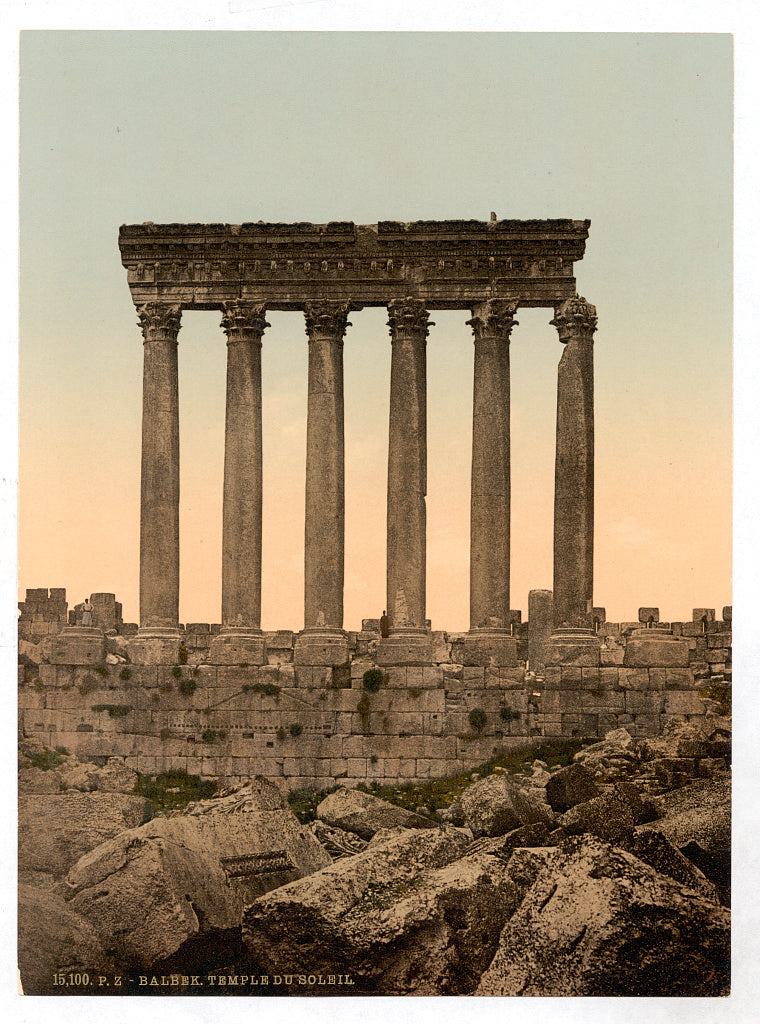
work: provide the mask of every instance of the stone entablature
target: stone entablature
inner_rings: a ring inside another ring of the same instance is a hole
[[[576,294],[573,264],[584,256],[589,220],[554,219],[550,220],[466,220],[401,222],[381,221],[375,225],[356,225],[352,222],[278,224],[274,223],[125,225],[120,228],[119,245],[135,305],[158,301],[196,309],[216,309],[220,303],[237,299],[265,301],[269,310],[301,310],[307,298],[343,300],[348,296],[359,306],[386,306],[390,301],[412,295],[430,308],[463,309],[487,298],[519,299],[522,306],[551,306]]]

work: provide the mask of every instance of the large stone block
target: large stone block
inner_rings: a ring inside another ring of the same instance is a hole
[[[471,631],[465,638],[461,655],[463,666],[488,666],[512,668],[517,667],[517,640],[508,634],[493,632],[484,629]]]
[[[67,627],[65,631],[52,640],[47,660],[52,664],[69,665],[94,665],[102,663],[105,658],[105,637],[101,630],[88,627]]]
[[[267,661],[266,643],[263,636],[221,633],[211,639],[206,663],[213,665],[265,665]]]
[[[171,638],[153,638],[136,636],[129,638],[129,658],[132,663],[142,665],[175,665],[179,663],[179,649],[181,641],[181,637]]]
[[[376,653],[377,666],[410,665],[423,666],[432,664],[433,656],[432,636],[428,633],[419,633],[398,631],[385,638],[381,638],[378,642]]]
[[[684,641],[673,638],[667,639],[648,639],[644,637],[630,638],[625,650],[623,665],[630,668],[655,666],[660,667],[686,667],[689,662],[689,655],[688,646]]]

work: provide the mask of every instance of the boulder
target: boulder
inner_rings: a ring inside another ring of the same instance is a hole
[[[502,927],[519,902],[521,890],[510,880],[505,860],[486,851],[463,855],[471,840],[461,830],[448,826],[433,830],[397,832],[379,843],[376,838],[365,852],[343,860],[303,880],[263,896],[245,910],[243,938],[251,956],[263,973],[279,972],[286,963],[289,971],[316,975],[349,974],[355,982],[354,994],[397,995],[457,995],[472,992],[493,955]]]
[[[84,764],[75,761],[65,764],[51,774],[57,775],[64,790],[77,790],[83,792],[90,792],[98,788],[97,776],[98,770],[94,764]]]
[[[675,881],[699,893],[707,899],[718,902],[719,896],[718,889],[692,861],[674,846],[660,833],[653,830],[634,831],[620,843],[620,847],[652,867],[661,874],[666,875]]]
[[[588,835],[570,841],[552,854],[501,933],[498,950],[474,994],[488,996],[721,996],[729,993],[730,949],[730,914],[726,909],[657,871],[634,856]]]
[[[154,819],[141,827],[125,831],[82,858],[68,873],[70,906],[96,925],[109,951],[119,958],[145,967],[174,956],[181,962],[183,950],[199,950],[203,943],[230,940],[241,925],[243,906],[273,888],[302,877],[332,862],[308,827],[300,824],[274,784],[258,777],[226,797],[193,803],[184,812]]]
[[[380,799],[360,790],[345,788],[340,788],[326,797],[317,807],[316,812],[319,819],[334,827],[359,835],[363,839],[368,840],[380,829],[400,826],[404,828],[432,828],[437,826],[433,820]]]
[[[328,825],[324,821],[316,820],[309,823],[309,827],[317,839],[333,860],[335,860],[361,852],[366,848],[368,842],[357,835]]]
[[[558,823],[567,835],[578,835],[582,833],[589,833],[600,838],[614,842],[618,841],[627,835],[636,823],[636,817],[629,803],[618,794],[613,792],[599,796],[576,805],[560,817]]]
[[[24,995],[60,995],[63,991],[52,983],[56,973],[86,972],[92,975],[117,972],[117,966],[106,954],[92,924],[72,910],[59,895],[51,889],[22,884],[18,888],[18,965]]]
[[[103,768],[97,769],[96,776],[97,789],[102,792],[110,792],[133,793],[137,786],[139,777],[137,772],[127,767],[120,758],[111,757]]]
[[[589,800],[599,795],[592,773],[580,763],[573,763],[552,774],[546,785],[546,795],[548,803],[555,812],[563,812],[568,810],[576,804]]]
[[[142,797],[119,794],[69,792],[52,795],[21,793],[19,797],[19,866],[23,870],[48,872],[60,879],[83,855],[127,829],[132,829],[148,820],[152,811],[150,802]],[[45,775],[57,775],[46,771]]]
[[[659,758],[698,758],[711,756],[711,749],[707,735],[698,725],[678,718],[672,718],[665,725],[659,736],[640,740],[637,748],[641,759],[647,761]]]
[[[56,772],[29,766],[24,766],[19,769],[18,776],[18,794],[60,794],[64,788],[62,781]]]
[[[548,806],[535,795],[526,791],[506,776],[493,775],[469,786],[462,793],[460,801],[465,820],[475,836],[499,836],[523,825],[552,821],[552,813]]]
[[[680,849],[692,841],[698,843],[701,848],[711,853],[729,849],[731,842],[731,785],[729,775],[725,774],[705,780],[698,780],[678,789],[655,797],[652,801],[659,815],[658,819],[645,826],[660,832],[674,845]]]

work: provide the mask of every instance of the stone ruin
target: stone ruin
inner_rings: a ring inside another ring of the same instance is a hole
[[[577,294],[573,265],[584,256],[588,220],[493,220],[307,224],[133,225],[120,228],[119,245],[144,342],[139,625],[123,623],[115,595],[93,595],[94,625],[83,627],[76,607],[68,620],[64,590],[29,591],[21,607],[21,710],[24,734],[89,757],[118,755],[143,774],[176,769],[207,777],[245,778],[260,773],[290,788],[379,779],[398,782],[441,775],[483,762],[505,747],[525,745],[543,737],[596,737],[623,725],[635,736],[656,735],[670,716],[703,717],[731,681],[731,610],[696,609],[690,622],[664,624],[655,607],[641,608],[637,622],[612,624],[593,600],[594,425],[593,420],[593,342],[597,309]],[[474,338],[470,591],[470,629],[461,635],[430,630],[426,617],[426,342],[434,309],[467,310]],[[369,619],[358,633],[343,629],[344,500],[343,341],[352,309],[386,306],[392,344],[387,507],[387,637]],[[302,310],[309,347],[306,474],[304,627],[298,633],[261,631],[262,429],[261,357],[267,310]],[[179,504],[178,335],[185,310],[220,309],[228,352],[223,509],[221,623],[179,623]],[[550,308],[563,350],[558,366],[553,591],[531,591],[527,623],[510,606],[510,432],[509,343],[519,306]]]

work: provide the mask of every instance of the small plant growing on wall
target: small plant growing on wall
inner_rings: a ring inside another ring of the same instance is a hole
[[[247,693],[256,693],[262,696],[277,696],[281,692],[280,687],[272,683],[261,684],[263,683],[256,683],[254,684],[243,684],[242,688],[242,692]]]
[[[119,678],[123,681],[128,681],[131,677],[131,671],[128,667],[124,667],[119,674]]]
[[[173,687],[171,683],[166,683],[159,685],[158,689],[160,693],[167,694],[173,692]]]
[[[181,679],[183,674],[181,667],[178,665],[172,669],[172,675],[177,679]]]
[[[514,720],[520,719],[520,711],[514,711],[508,706],[500,707],[500,716],[501,720],[508,723]]]
[[[300,736],[303,730],[301,724],[297,723],[292,723],[289,728],[291,736],[296,737]]]
[[[283,727],[279,727],[276,733],[277,739],[281,741],[285,740],[286,736],[285,730]]]
[[[226,736],[226,731],[220,730],[207,729],[202,732],[201,737],[202,742],[210,744],[219,741],[224,740]]]
[[[106,678],[109,674],[109,670],[107,665],[101,664],[93,666],[93,671],[99,675]]]
[[[165,727],[160,730],[159,735],[160,740],[164,741],[168,740],[171,736],[171,729]]]
[[[384,677],[381,669],[373,668],[366,671],[363,675],[363,688],[369,693],[376,693],[379,689]]]
[[[181,643],[178,653],[180,665],[184,665],[187,664],[188,656],[188,650],[185,644]]]
[[[486,713],[480,708],[473,708],[469,714],[469,722],[472,729],[476,732],[481,732],[485,727],[487,720]]]
[[[183,679],[178,688],[180,693],[184,696],[191,697],[197,688],[197,685],[195,681],[191,679]]]

